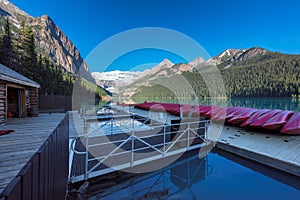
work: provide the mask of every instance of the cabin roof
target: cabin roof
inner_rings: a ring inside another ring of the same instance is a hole
[[[39,84],[22,75],[15,71],[1,64],[0,65],[0,80],[2,80],[14,83],[32,87],[39,88],[40,86]]]

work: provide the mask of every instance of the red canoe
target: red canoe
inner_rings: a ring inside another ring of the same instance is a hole
[[[227,120],[232,117],[236,115],[236,113],[242,112],[240,111],[244,108],[240,107],[229,107],[225,109],[219,109],[219,113],[218,111],[213,117],[212,120],[217,121],[223,121]]]
[[[258,111],[258,109],[249,108],[247,109],[243,109],[243,111],[237,114],[227,121],[233,124],[239,124],[243,122],[248,119],[252,115]]]
[[[203,117],[203,115],[211,110],[211,106],[199,106],[199,111],[201,116],[202,115]]]
[[[229,109],[224,119],[221,120],[226,120],[226,121],[235,116],[244,111],[245,108],[243,107],[232,107],[231,111],[230,109]]]
[[[280,128],[284,125],[285,125],[288,120],[293,114],[294,113],[293,111],[289,111],[285,110],[286,111],[282,111],[271,118],[262,125],[262,129],[263,128],[271,130],[280,130]]]
[[[261,128],[264,123],[274,116],[281,112],[283,110],[281,110],[275,109],[277,110],[272,110],[262,115],[261,115],[254,120],[250,125],[250,127],[257,128]]]
[[[300,134],[300,112],[298,112],[294,114],[287,122],[283,127],[281,130],[282,133],[291,134]]]
[[[262,115],[270,111],[269,109],[261,109],[263,110],[259,110],[252,115],[239,126],[244,127],[246,127],[250,125],[250,124],[254,122],[254,120],[255,120]]]
[[[227,109],[225,107],[217,106],[211,106],[211,108],[205,113],[201,115],[208,119],[209,119],[213,116],[211,115],[215,115],[219,112],[225,112],[223,111]]]

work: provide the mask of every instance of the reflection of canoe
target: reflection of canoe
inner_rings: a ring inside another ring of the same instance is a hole
[[[295,112],[284,110],[286,111],[282,111],[271,118],[262,125],[262,129],[263,128],[271,130],[280,130],[280,129],[288,120],[293,114]]]
[[[263,110],[259,110],[252,115],[239,126],[244,127],[246,127],[250,125],[250,124],[254,122],[254,120],[255,120],[260,116],[270,111],[269,109],[261,109]]]
[[[293,134],[300,134],[300,112],[296,113],[295,113],[288,121],[283,127],[281,130],[282,133]]]
[[[271,118],[281,112],[281,110],[275,109],[277,110],[272,110],[262,115],[261,115],[254,120],[250,125],[250,127],[257,128],[262,128],[262,125]]]
[[[258,109],[248,108],[249,109],[245,109],[241,112],[237,114],[236,114],[230,119],[227,121],[233,124],[239,124],[243,122],[249,118],[250,116],[258,111]]]

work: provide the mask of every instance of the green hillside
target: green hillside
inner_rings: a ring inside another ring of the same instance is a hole
[[[227,96],[230,97],[299,97],[300,89],[299,90],[300,82],[300,55],[290,55],[278,53],[270,53],[264,54],[240,61],[225,61],[216,66],[220,69],[220,73],[223,79]],[[174,98],[174,92],[158,84],[153,84],[155,85],[141,87],[137,93],[132,96],[133,100],[139,99],[170,98]],[[209,92],[201,75],[196,72],[183,72],[182,74],[190,84],[198,97],[210,97]],[[189,92],[181,89],[181,87],[174,87],[178,89],[175,93],[181,95],[178,97],[186,97]],[[168,79],[171,80],[176,84],[176,75],[174,75]],[[209,76],[211,72],[207,71],[203,76]]]

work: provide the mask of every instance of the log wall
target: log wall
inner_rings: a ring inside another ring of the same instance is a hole
[[[28,88],[29,102],[29,109],[28,116],[33,117],[39,116],[38,115],[38,111],[39,113],[38,106],[38,89],[36,88]]]

